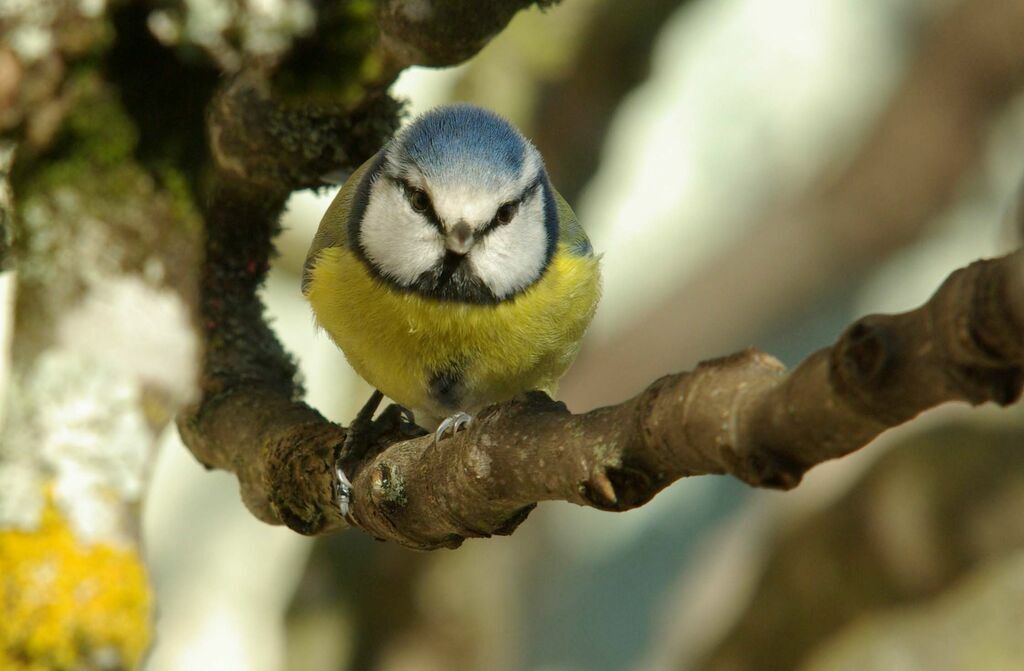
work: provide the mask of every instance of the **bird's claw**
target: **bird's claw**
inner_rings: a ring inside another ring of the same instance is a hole
[[[452,436],[472,423],[474,417],[467,413],[460,411],[442,421],[435,433],[434,441],[436,445],[450,430]]]
[[[352,500],[353,488],[352,484],[343,471],[340,466],[335,466],[335,484],[338,503],[341,514],[343,518],[347,518],[349,513]]]
[[[408,409],[403,406],[399,406],[399,410],[401,417],[405,420],[407,424],[416,425],[415,415],[412,411]]]
[[[359,458],[365,453],[373,426],[373,416],[384,396],[379,390],[375,390],[359,412],[350,425],[343,442],[335,451],[334,458],[335,492],[342,517],[347,517],[350,511],[353,498],[353,485],[340,466],[341,461],[350,462]]]

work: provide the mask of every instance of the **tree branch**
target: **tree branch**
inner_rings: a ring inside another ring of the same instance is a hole
[[[1021,255],[977,264],[954,275],[924,308],[902,315],[861,319],[831,350],[820,351],[788,375],[775,359],[752,350],[702,365],[692,372],[662,378],[629,402],[576,416],[537,393],[485,411],[471,430],[437,446],[430,437],[405,441],[391,409],[378,427],[369,453],[342,465],[355,486],[353,512],[346,521],[341,518],[334,488],[334,457],[347,432],[302,402],[295,366],[267,326],[256,290],[265,276],[279,214],[290,191],[314,184],[318,175],[335,166],[353,167],[376,149],[393,129],[398,107],[373,85],[365,85],[359,101],[332,105],[320,79],[286,58],[277,66],[253,65],[219,89],[206,120],[214,169],[204,207],[207,242],[200,313],[207,345],[200,402],[178,418],[183,440],[202,462],[237,474],[245,502],[257,516],[307,534],[322,533],[350,525],[415,548],[453,547],[469,536],[511,533],[539,500],[564,500],[608,510],[623,510],[643,504],[671,482],[686,475],[729,473],[757,486],[793,487],[810,466],[859,448],[884,429],[904,421],[931,406],[951,400],[1011,402],[1020,393],[1024,322]]]
[[[395,128],[397,105],[385,95],[370,94],[359,108],[345,115],[282,106],[266,92],[266,79],[249,71],[225,86],[214,100],[208,120],[210,143],[216,170],[204,213],[207,227],[207,253],[203,272],[201,310],[206,346],[201,401],[177,418],[184,442],[203,464],[238,473],[244,502],[257,517],[273,524],[282,520],[270,506],[261,479],[264,454],[260,446],[276,445],[278,440],[315,443],[326,449],[324,463],[331,461],[331,445],[344,439],[344,432],[300,400],[303,393],[295,365],[262,316],[264,309],[256,291],[265,278],[281,211],[291,190],[315,183],[317,176],[338,165],[357,165],[374,151]],[[292,527],[303,528],[301,521],[285,519]],[[312,145],[297,138],[318,138]]]
[[[346,433],[300,400],[303,393],[295,364],[266,323],[257,290],[265,278],[282,209],[291,191],[321,185],[321,176],[336,169],[354,169],[379,148],[397,127],[400,106],[382,90],[400,68],[413,63],[451,63],[474,54],[521,9],[535,0],[503,0],[483,14],[476,3],[459,0],[418,3],[391,0],[378,6],[375,47],[344,6],[321,5],[314,34],[297,41],[288,53],[276,58],[253,58],[214,93],[205,121],[212,167],[203,212],[207,235],[200,308],[206,346],[200,401],[177,417],[182,440],[203,464],[237,473],[246,505],[258,518],[271,523],[283,522],[303,533],[321,532],[342,525],[341,519],[326,520],[319,504],[330,500],[334,452]],[[280,458],[295,453],[311,458],[312,473],[295,473],[295,478],[315,476],[323,491],[293,490],[268,484],[266,474],[307,462]],[[376,49],[385,61],[368,80],[359,64],[362,54]],[[398,43],[415,37],[415,50],[393,51]]]
[[[680,477],[704,474],[730,474],[754,486],[788,489],[797,485],[808,468],[859,449],[884,430],[908,420],[927,409],[949,401],[1012,403],[1020,395],[1024,374],[1024,252],[980,262],[955,272],[926,304],[906,314],[868,316],[853,324],[832,347],[818,351],[789,373],[773,357],[751,350],[702,364],[692,372],[665,376],[630,401],[576,416],[538,392],[484,411],[470,430],[435,446],[432,437],[395,441],[394,433],[383,439],[378,452],[364,462],[344,464],[356,492],[349,523],[376,536],[421,549],[458,546],[464,538],[511,533],[539,500],[564,500],[605,510],[624,510],[639,506]],[[238,472],[247,488],[262,488],[278,513],[292,528],[305,533],[326,531],[341,524],[331,484],[331,446],[341,439],[341,430],[308,419],[262,441],[262,479],[245,481],[252,470]]]
[[[384,0],[378,4],[378,21],[380,29],[380,48],[386,62],[385,71],[396,72],[409,65],[421,65],[439,67],[457,64],[473,56],[504,28],[518,11],[535,4],[542,8],[556,4],[560,0],[491,0],[483,11],[478,0],[445,0],[441,2],[427,2],[404,0]]]

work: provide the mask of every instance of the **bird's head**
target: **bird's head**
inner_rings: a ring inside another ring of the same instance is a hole
[[[389,282],[433,298],[465,302],[495,302],[510,299],[542,277],[555,250],[558,237],[558,211],[540,153],[505,119],[472,105],[451,105],[429,111],[399,133],[383,150],[363,189],[364,209],[352,223],[355,243],[372,270]]]

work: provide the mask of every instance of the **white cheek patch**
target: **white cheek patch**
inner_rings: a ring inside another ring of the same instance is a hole
[[[444,242],[437,230],[421,216],[411,210],[398,186],[385,179],[379,179],[372,185],[370,195],[360,228],[359,240],[366,256],[382,274],[404,285],[410,285],[423,273],[434,267],[445,254]]]
[[[542,191],[538,189],[520,207],[516,216],[510,224],[497,227],[485,236],[469,254],[469,260],[475,273],[499,299],[507,297],[528,286],[539,278],[545,262],[548,246]]]

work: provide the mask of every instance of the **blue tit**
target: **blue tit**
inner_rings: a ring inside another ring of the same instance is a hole
[[[302,287],[318,322],[340,348],[359,376],[413,413],[417,424],[442,434],[448,429],[458,430],[481,408],[535,388],[554,394],[557,382],[573,361],[597,306],[600,292],[599,262],[571,208],[551,185],[539,151],[505,119],[478,107],[463,104],[439,107],[417,118],[349,177],[323,217],[305,262]]]

